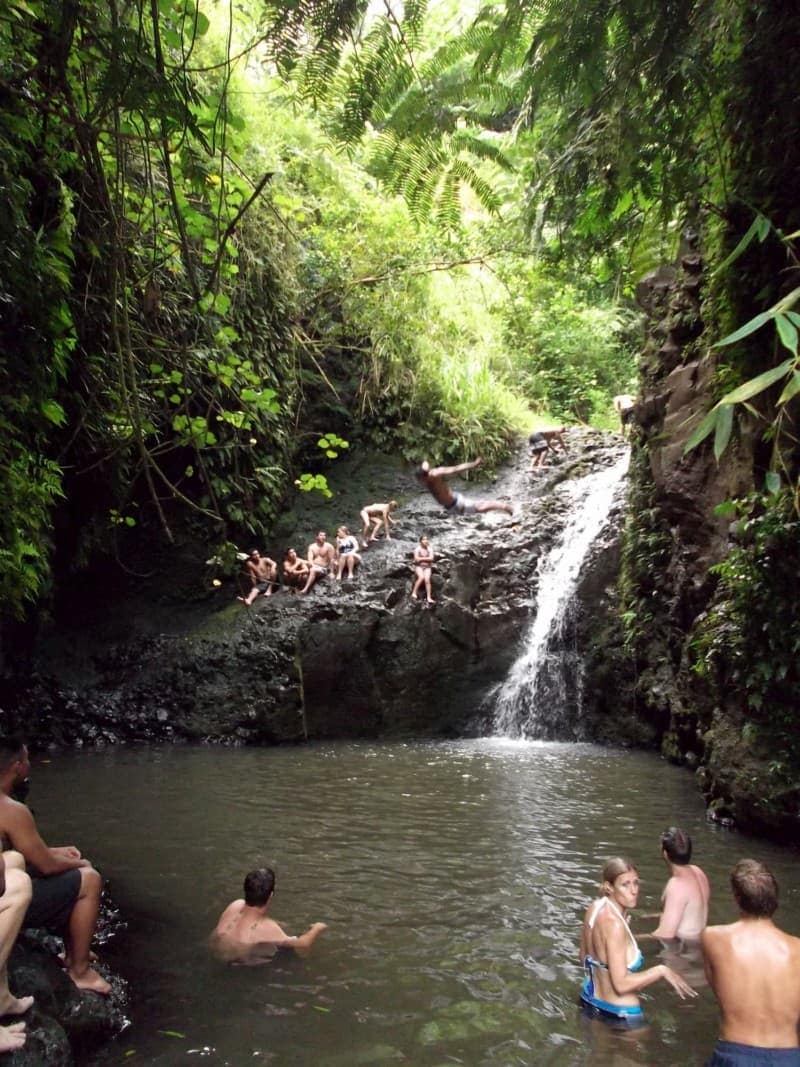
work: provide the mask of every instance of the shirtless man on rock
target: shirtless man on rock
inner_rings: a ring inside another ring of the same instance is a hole
[[[742,1067],[746,1065],[767,1064],[777,1067],[800,1067],[798,1028],[800,1021],[800,939],[784,933],[771,919],[778,905],[778,885],[767,865],[751,859],[742,859],[734,866],[730,879],[733,895],[739,910],[739,920],[731,924],[707,927],[701,936],[707,978],[719,1002],[721,1013],[720,1037],[708,1067]]]
[[[301,936],[288,936],[277,922],[266,915],[274,892],[275,878],[273,870],[269,868],[261,868],[249,872],[244,881],[244,898],[233,901],[223,912],[211,937],[212,948],[227,962],[248,963],[252,964],[264,962],[274,956],[278,949],[284,947],[293,949],[298,955],[307,955],[314,941],[328,926],[323,923],[315,923]]]
[[[314,542],[308,545],[307,558],[310,569],[305,586],[299,591],[306,594],[318,579],[326,576],[333,567],[336,561],[336,551],[333,545],[327,542],[327,536],[325,531],[319,531]]]

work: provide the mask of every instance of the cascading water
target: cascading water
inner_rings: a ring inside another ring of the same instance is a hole
[[[627,452],[615,465],[560,487],[570,498],[570,517],[559,539],[541,565],[535,620],[528,634],[525,650],[512,668],[496,697],[493,733],[497,736],[527,738],[554,734],[553,725],[565,716],[568,708],[580,704],[581,671],[575,653],[566,647],[565,636],[569,605],[578,582],[582,566],[591,547],[605,526],[617,491],[627,470],[629,458]]]

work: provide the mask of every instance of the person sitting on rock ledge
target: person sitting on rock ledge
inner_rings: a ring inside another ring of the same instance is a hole
[[[504,511],[507,515],[513,515],[513,506],[506,502],[491,500],[471,500],[452,490],[446,480],[447,478],[477,468],[482,462],[482,458],[473,461],[452,466],[431,468],[427,459],[416,469],[416,477],[429,491],[437,501],[448,513],[458,515],[468,515],[496,510]]]
[[[307,593],[318,579],[325,577],[334,566],[336,562],[336,552],[333,545],[327,542],[327,535],[325,531],[319,531],[314,542],[309,545],[307,555],[309,571],[305,586],[299,591],[303,594]]]
[[[27,746],[18,736],[0,737],[0,836],[4,848],[8,846],[20,852],[32,875],[32,899],[23,922],[24,927],[43,928],[65,940],[65,964],[68,975],[78,988],[106,995],[112,991],[107,981],[90,966],[90,945],[96,927],[102,884],[100,875],[74,846],[48,847],[39,834],[32,814],[26,805],[10,797],[13,789],[27,778],[30,768]]]
[[[24,859],[18,851],[4,852],[0,860],[0,1016],[21,1015],[29,1010],[35,999],[31,996],[16,998],[10,991],[8,984],[7,961],[29,906],[32,894],[31,879],[24,870]],[[11,1051],[22,1047],[26,1042],[25,1023],[19,1022],[8,1026],[0,1026],[0,1053]]]
[[[336,579],[340,582],[346,569],[348,578],[353,578],[356,565],[361,563],[361,557],[357,550],[358,542],[355,536],[351,534],[347,526],[340,526],[337,531],[336,545],[338,560]]]
[[[236,598],[249,607],[261,593],[265,597],[271,596],[274,589],[277,585],[277,562],[266,556],[261,556],[257,549],[253,549],[249,554],[245,567],[247,576],[252,584],[251,590],[244,596]]]
[[[328,926],[323,922],[314,923],[302,936],[288,936],[277,922],[266,915],[274,892],[275,874],[271,868],[259,868],[248,873],[244,881],[244,898],[233,901],[223,912],[211,936],[211,946],[222,959],[229,963],[254,964],[265,962],[273,957],[279,948],[291,948],[299,955],[307,955],[316,939]]]
[[[284,584],[289,587],[291,592],[295,592],[297,588],[301,587],[305,582],[308,577],[310,568],[306,560],[300,558],[294,548],[287,548],[283,564]]]

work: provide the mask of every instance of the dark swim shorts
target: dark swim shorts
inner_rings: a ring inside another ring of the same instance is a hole
[[[719,1040],[713,1054],[705,1067],[800,1067],[800,1048],[763,1048]]]
[[[75,903],[80,892],[81,876],[78,868],[47,877],[32,876],[32,899],[23,922],[23,928],[42,928],[61,936],[66,929]]]

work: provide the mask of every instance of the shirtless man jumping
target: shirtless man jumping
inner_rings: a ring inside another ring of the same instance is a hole
[[[389,528],[390,524],[395,524],[395,520],[390,517],[390,512],[397,507],[397,502],[392,500],[387,503],[377,503],[365,506],[360,512],[360,516],[362,523],[362,548],[367,548],[368,544],[377,540],[377,534],[380,527],[384,527],[386,540],[391,540]],[[374,524],[371,532],[368,537],[369,525]]]
[[[227,962],[258,963],[272,958],[280,947],[292,948],[298,955],[307,955],[316,938],[328,927],[325,923],[315,923],[301,936],[288,936],[277,922],[266,916],[274,892],[275,878],[273,870],[267,867],[251,871],[244,880],[244,899],[235,900],[223,912],[211,937],[212,948]]]
[[[323,531],[319,531],[314,542],[308,546],[307,559],[310,568],[305,586],[299,591],[306,594],[318,579],[326,576],[333,567],[336,561],[336,552],[333,545],[327,542],[327,534]]]
[[[786,934],[771,920],[778,904],[778,885],[766,865],[751,859],[742,859],[733,868],[730,879],[733,895],[740,912],[739,920],[733,924],[707,927],[701,936],[707,977],[721,1008],[720,1038],[708,1067],[742,1067],[746,1065],[767,1064],[783,1067],[800,1067],[798,1028],[800,1021],[800,939]]]
[[[496,510],[504,511],[508,515],[513,515],[513,507],[509,504],[501,501],[487,500],[471,500],[451,489],[445,478],[477,468],[482,462],[482,458],[473,461],[453,466],[432,468],[426,459],[416,471],[416,477],[430,492],[437,501],[448,513],[458,515],[468,515]]]
[[[670,875],[662,894],[662,907],[657,928],[648,936],[664,940],[679,938],[683,940],[698,940],[707,923],[710,888],[708,879],[702,869],[690,863],[692,852],[692,843],[689,834],[677,827],[671,827],[661,835],[662,857],[669,867]]]

